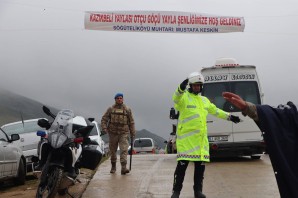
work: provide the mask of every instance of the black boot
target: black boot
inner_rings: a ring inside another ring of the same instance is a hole
[[[189,161],[184,160],[180,160],[177,164],[176,169],[174,174],[173,189],[173,193],[171,197],[172,198],[179,198],[180,192],[182,190],[184,178],[187,167],[189,163]]]
[[[194,197],[197,198],[206,198],[206,196],[202,193],[203,185],[204,173],[205,169],[205,165],[202,164],[202,162],[195,162],[195,167],[194,180],[194,184],[193,188],[194,192]]]
[[[197,198],[206,198],[206,196],[200,191],[194,191],[194,197]]]
[[[180,194],[180,192],[178,191],[173,191],[173,193],[171,197],[172,198],[179,198]]]

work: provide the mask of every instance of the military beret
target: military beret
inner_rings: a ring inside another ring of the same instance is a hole
[[[114,98],[115,99],[118,97],[123,97],[123,93],[117,93]]]

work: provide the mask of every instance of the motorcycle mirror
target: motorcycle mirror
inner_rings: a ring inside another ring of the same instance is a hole
[[[47,129],[49,129],[51,125],[48,121],[49,120],[43,119],[39,119],[37,123],[40,127]]]
[[[88,118],[89,121],[92,122],[96,119],[93,118]]]
[[[43,106],[43,111],[49,116],[50,116],[55,119],[56,116],[52,113],[51,113],[50,109],[45,106]]]
[[[43,110],[46,114],[50,116],[51,114],[50,109],[45,106],[43,106]]]

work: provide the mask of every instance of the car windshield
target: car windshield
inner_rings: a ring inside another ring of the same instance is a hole
[[[26,133],[35,132],[39,130],[43,130],[42,128],[37,125],[37,121],[30,121],[28,122],[24,122],[24,126],[23,123],[18,123],[2,127],[3,130],[10,136],[12,134],[21,134]]]
[[[152,141],[149,139],[136,139],[134,143],[134,147],[151,147],[152,145]]]
[[[222,93],[228,91],[226,92],[231,92],[241,96],[245,101],[251,102],[255,104],[260,104],[260,96],[257,82],[253,81],[241,81],[239,82],[228,82],[212,83],[208,83],[204,84],[204,87],[202,91],[202,95],[206,96],[207,98],[219,108],[225,111],[230,112],[240,112],[240,110],[236,107],[230,103],[225,100],[222,96]]]

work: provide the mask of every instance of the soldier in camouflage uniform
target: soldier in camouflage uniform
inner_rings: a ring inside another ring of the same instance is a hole
[[[103,132],[109,134],[109,145],[111,156],[111,165],[112,165],[110,173],[116,173],[116,166],[117,156],[116,152],[119,144],[120,152],[121,174],[124,175],[130,171],[126,168],[127,162],[127,156],[129,144],[128,141],[128,136],[130,132],[131,142],[135,136],[135,126],[133,117],[131,109],[124,104],[123,103],[123,93],[117,93],[114,98],[115,100],[115,104],[107,109],[101,120],[101,124]]]

